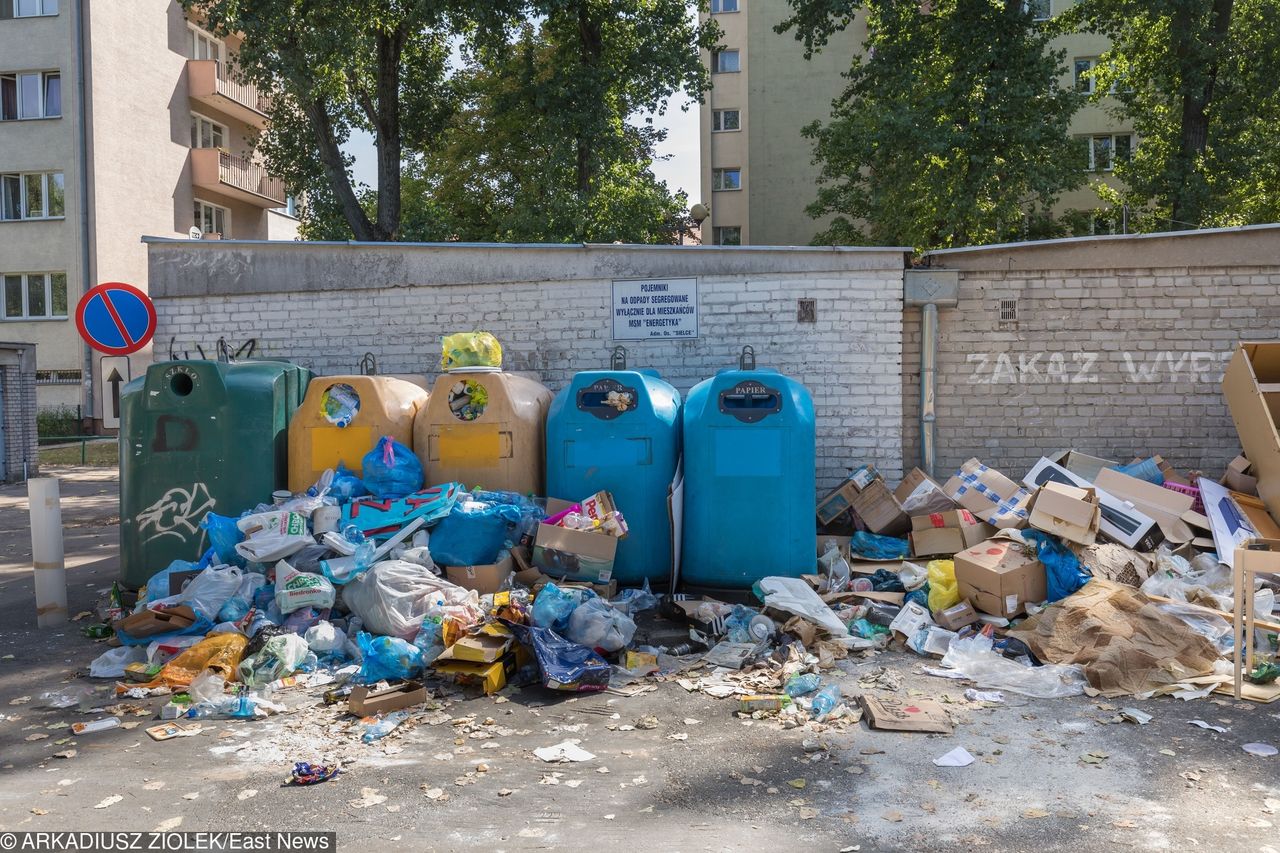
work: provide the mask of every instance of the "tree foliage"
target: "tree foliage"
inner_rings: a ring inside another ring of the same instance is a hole
[[[1114,198],[1141,213],[1138,223],[1146,231],[1278,221],[1280,217],[1280,39],[1280,6],[1272,0],[1084,0],[1060,21],[1063,27],[1080,27],[1107,35],[1113,43],[1094,71],[1098,93],[1113,93],[1119,104],[1117,113],[1132,120],[1139,142],[1130,162],[1117,164],[1116,172],[1126,186]]]
[[[933,248],[1041,236],[1054,225],[1048,211],[1061,192],[1084,183],[1080,151],[1068,138],[1067,127],[1081,97],[1057,81],[1065,72],[1062,53],[1048,50],[1049,32],[1035,24],[1019,0],[935,0],[923,14],[921,0],[789,0],[793,14],[777,29],[794,31],[808,53],[824,48],[831,34],[848,26],[855,14],[865,13],[868,32],[864,55],[855,59],[845,91],[834,103],[831,120],[805,128],[821,168],[818,198],[808,209],[814,217],[833,216],[830,225],[814,239],[815,243],[865,243]]]

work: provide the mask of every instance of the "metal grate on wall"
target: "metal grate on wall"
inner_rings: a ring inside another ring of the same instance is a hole
[[[1000,299],[998,304],[999,310],[998,316],[999,324],[1003,327],[1013,327],[1017,325],[1018,318],[1017,307],[1017,299]]]
[[[35,375],[36,386],[67,385],[79,385],[82,380],[82,371],[78,369],[67,369],[63,370],[36,370]]]

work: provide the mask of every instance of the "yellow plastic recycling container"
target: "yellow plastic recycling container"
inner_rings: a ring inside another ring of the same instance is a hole
[[[466,487],[544,495],[546,413],[553,396],[550,390],[536,381],[492,368],[459,368],[438,377],[427,403],[419,413],[415,423],[413,448],[423,465],[428,483],[462,482]]]
[[[358,475],[362,474],[362,459],[384,434],[412,448],[415,417],[428,401],[428,391],[410,382],[388,376],[364,375],[341,375],[313,378],[301,406],[289,425],[289,489],[295,493],[303,491],[315,483],[326,468],[336,468],[339,462]]]

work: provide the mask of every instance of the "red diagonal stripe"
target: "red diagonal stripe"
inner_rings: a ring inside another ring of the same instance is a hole
[[[137,343],[128,332],[123,321],[109,297],[109,293],[103,293],[100,296],[109,314],[116,326],[122,338],[126,343],[127,346],[132,346]]]

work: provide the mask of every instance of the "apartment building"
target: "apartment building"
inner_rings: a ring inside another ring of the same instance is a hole
[[[81,342],[74,321],[75,305],[88,287],[118,280],[146,289],[147,264],[142,235],[204,238],[295,239],[297,230],[282,181],[267,174],[251,155],[251,140],[266,126],[266,95],[233,79],[238,40],[219,40],[186,16],[176,0],[0,0],[0,280],[3,284],[3,339],[36,344],[38,405],[80,407],[85,418],[101,419],[103,393],[98,358]],[[149,350],[131,356],[131,373],[139,376],[151,359]],[[153,341],[153,348],[166,353],[168,341]]]
[[[806,61],[801,43],[790,33],[780,35],[773,30],[791,11],[786,0],[710,0],[710,13],[723,29],[722,50],[703,54],[711,72],[712,86],[700,110],[701,193],[711,216],[701,224],[704,242],[726,245],[806,245],[825,224],[804,212],[816,196],[819,167],[813,163],[813,143],[800,134],[804,125],[829,119],[831,103],[846,87],[843,76],[866,40],[865,19],[860,14],[844,32],[835,34],[823,51]],[[1117,158],[1126,157],[1137,142],[1131,127],[1110,115],[1105,102],[1088,104],[1075,115],[1069,131],[1089,154],[1089,182],[1115,183],[1112,171]],[[1088,71],[1110,44],[1104,37],[1081,33],[1055,38],[1053,48],[1065,50],[1067,70],[1059,84],[1093,91]],[[1095,192],[1087,186],[1062,196],[1058,209],[1094,210],[1101,207]],[[1043,20],[1072,6],[1075,0],[1028,0],[1037,17]],[[1111,216],[1102,215],[1092,225],[1092,230],[1107,231],[1116,226]]]

